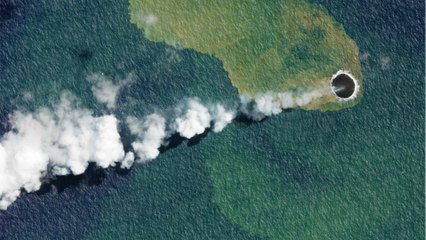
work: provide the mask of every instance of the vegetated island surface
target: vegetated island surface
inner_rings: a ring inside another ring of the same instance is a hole
[[[308,89],[321,89],[329,87],[331,76],[341,69],[351,72],[361,85],[362,77],[357,44],[345,33],[342,26],[332,18],[324,7],[304,1],[286,0],[264,1],[257,0],[251,1],[240,0],[234,1],[224,1],[170,0],[164,1],[160,4],[153,0],[130,0],[130,6],[131,22],[144,29],[146,37],[150,40],[190,48],[203,53],[215,56],[221,60],[232,84],[236,87],[241,95],[254,96],[259,93],[269,92],[292,91],[296,92]],[[318,99],[303,107],[307,109],[334,110],[355,105],[357,101],[340,101],[331,93]]]

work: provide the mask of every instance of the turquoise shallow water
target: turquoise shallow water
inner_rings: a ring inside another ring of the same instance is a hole
[[[59,179],[56,183],[58,192],[47,189],[38,193],[21,196],[6,212],[0,212],[0,239],[265,239],[424,239],[424,18],[423,3],[391,1],[385,4],[367,0],[341,3],[334,1],[319,0],[344,27],[360,48],[365,85],[363,100],[356,107],[334,112],[292,110],[254,124],[235,122],[219,134],[209,133],[194,141],[185,142],[163,153],[152,163],[137,166],[128,172],[92,170],[83,177]],[[234,104],[238,98],[218,60],[189,50],[180,50],[161,44],[154,44],[144,39],[143,33],[130,24],[126,1],[41,1],[36,4],[26,1],[8,1],[0,4],[0,114],[3,124],[8,113],[17,108],[32,108],[54,102],[61,90],[67,89],[79,96],[84,104],[99,113],[107,111],[95,102],[86,79],[87,74],[102,72],[121,79],[131,72],[137,76],[137,81],[122,91],[116,113],[119,117],[130,115],[142,116],[154,110],[169,108],[182,98],[196,96],[206,102],[213,101]],[[30,102],[22,97],[28,90],[34,98]]]

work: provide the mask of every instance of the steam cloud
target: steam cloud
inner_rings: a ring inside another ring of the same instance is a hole
[[[20,193],[21,189],[30,192],[38,190],[41,185],[41,179],[49,172],[54,175],[81,174],[85,171],[90,161],[105,168],[123,160],[124,153],[117,129],[117,119],[112,115],[106,115],[96,118],[88,109],[80,109],[76,107],[76,101],[70,94],[64,93],[57,107],[52,111],[44,107],[33,113],[15,112],[11,118],[12,130],[5,134],[0,141],[0,209],[4,209],[14,201]]]
[[[287,92],[279,93],[273,93],[271,92],[263,94],[259,94],[253,99],[249,97],[245,96],[241,96],[240,99],[241,103],[240,112],[253,120],[258,121],[270,116],[278,114],[282,112],[282,110],[300,107],[307,105],[315,99],[319,98],[331,93],[325,89],[321,90],[316,89],[316,90],[305,91],[302,93]]]
[[[325,95],[327,91],[314,90],[301,93],[273,93],[259,94],[253,99],[242,95],[239,109],[226,109],[222,104],[204,105],[197,99],[188,99],[176,107],[174,117],[169,119],[159,113],[153,113],[142,119],[128,116],[125,122],[131,133],[136,139],[132,144],[133,151],[124,152],[117,125],[119,120],[113,115],[94,116],[90,110],[77,107],[78,100],[69,93],[64,93],[60,101],[54,109],[42,108],[32,113],[19,111],[13,113],[10,118],[12,129],[0,138],[0,209],[5,209],[16,200],[21,191],[31,192],[39,190],[43,179],[49,176],[58,176],[70,174],[78,175],[84,173],[91,161],[101,168],[115,166],[118,162],[122,168],[130,168],[135,161],[142,163],[153,161],[160,153],[159,148],[167,143],[167,138],[176,133],[185,138],[189,139],[211,128],[215,132],[220,132],[238,115],[243,115],[253,120],[258,121],[266,117],[279,113],[284,109],[293,108],[303,106],[315,99]],[[108,77],[101,74],[95,74],[87,78],[93,84],[92,89],[94,95],[98,101],[104,104],[110,109],[115,108],[116,97],[121,87],[133,79],[132,75],[115,85]]]
[[[139,161],[143,163],[155,159],[159,154],[159,150],[166,136],[166,119],[160,115],[155,113],[148,116],[142,121],[139,120],[133,117],[129,117],[127,120],[130,130],[132,134],[137,135],[138,140],[132,143],[133,150],[138,154],[140,160]],[[131,166],[129,166],[123,166],[127,168]]]
[[[187,104],[186,109],[182,115],[176,118],[175,123],[175,130],[183,137],[189,139],[199,134],[203,133],[206,128],[210,127],[211,116],[207,108],[201,104],[197,100],[190,99]]]
[[[132,82],[134,78],[134,74],[129,74],[124,80],[120,80],[118,83],[114,83],[112,79],[102,73],[94,73],[96,74],[88,75],[87,79],[92,85],[92,91],[94,95],[98,102],[105,104],[109,109],[115,109],[116,98],[118,94],[121,87]]]

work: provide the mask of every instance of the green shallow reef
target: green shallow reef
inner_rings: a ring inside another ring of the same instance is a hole
[[[130,0],[131,22],[144,29],[146,38],[153,41],[162,41],[172,45],[177,45],[215,56],[221,60],[232,84],[237,88],[240,94],[255,96],[258,93],[288,91],[299,89],[328,89],[331,76],[341,69],[350,71],[360,82],[362,78],[357,45],[345,32],[342,26],[332,18],[324,7],[304,1],[286,0],[263,1],[259,0],[252,1],[242,0],[233,1],[185,0],[167,0],[160,3],[153,0]],[[338,101],[331,92],[304,108],[311,109],[338,109],[354,105],[357,101],[349,102]]]

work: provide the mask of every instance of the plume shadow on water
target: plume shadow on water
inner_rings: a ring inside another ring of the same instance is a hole
[[[43,182],[40,190],[36,191],[36,194],[41,195],[51,192],[58,193],[62,193],[66,189],[76,187],[83,185],[91,186],[100,185],[107,175],[107,172],[124,176],[130,173],[132,169],[125,169],[120,167],[120,163],[113,167],[105,168],[105,169],[98,166],[94,163],[90,163],[85,172],[80,175],[53,176],[48,174],[42,182]],[[189,148],[200,143],[203,139],[207,137],[211,130],[209,127],[201,134],[195,136],[188,140],[177,133],[173,134],[168,140],[167,146],[161,146],[159,150],[162,153],[175,148],[182,144],[186,141]],[[132,150],[130,133],[128,129],[124,127],[120,132],[125,152],[131,151]]]
[[[0,136],[4,135],[7,132],[11,130],[11,126],[8,120],[8,116],[9,112],[2,106],[0,106]]]
[[[13,130],[12,129],[12,126],[9,120],[9,116],[15,109],[10,105],[12,104],[0,104],[0,136],[2,136],[9,131]],[[11,101],[9,100],[4,100],[6,101],[1,100],[2,103],[7,103]]]
[[[49,177],[44,180],[42,185],[40,189],[35,193],[41,195],[52,191],[59,193],[63,192],[66,188],[79,186],[81,184],[85,184],[89,186],[99,185],[103,180],[106,176],[105,170],[97,166],[93,163],[90,163],[88,167],[84,173],[80,175],[75,175],[69,174],[71,175],[61,176]]]
[[[234,122],[236,123],[241,126],[241,125],[247,127],[251,125],[259,123],[267,120],[268,117],[266,117],[263,119],[259,121],[254,120],[250,118],[246,115],[242,114],[239,114],[235,117]]]
[[[247,127],[253,124],[256,124],[261,123],[268,120],[271,117],[269,116],[265,116],[263,119],[259,120],[255,120],[251,118],[247,115],[242,113],[240,113],[235,117],[234,122],[239,125]],[[288,113],[294,110],[295,109],[283,109],[281,113]]]
[[[187,141],[187,146],[190,147],[194,146],[198,144],[202,141],[202,139],[206,138],[209,133],[212,130],[208,127],[203,133],[195,136],[190,139],[189,140],[181,136],[180,135],[179,133],[175,133],[173,134],[166,140],[167,144],[163,145],[159,148],[160,154],[175,148]]]
[[[267,121],[269,118],[269,116],[265,116],[263,119],[259,120],[255,120],[244,114],[239,114],[235,117],[234,121],[237,125],[242,126],[248,127],[249,126],[254,124],[258,124]]]
[[[100,185],[105,178],[108,172],[119,175],[124,176],[130,173],[131,169],[126,169],[119,167],[122,165],[119,163],[113,167],[105,168],[105,169],[98,166],[94,163],[89,163],[89,165],[84,173],[80,175],[74,175],[72,174],[63,176],[59,176],[47,175],[43,181],[41,188],[35,193],[40,195],[45,194],[51,192],[61,193],[67,188],[77,187],[81,185],[85,185],[90,186]],[[123,145],[124,152],[128,152],[133,150],[131,143],[134,139],[131,134],[128,128],[124,127],[120,129],[120,134]],[[0,119],[1,117],[1,110],[0,112]]]
[[[187,146],[189,147],[194,146],[200,143],[203,139],[207,137],[207,136],[211,130],[212,129],[208,128],[201,134],[197,135],[192,138],[188,140]]]
[[[174,133],[166,140],[167,144],[165,145],[163,145],[159,148],[160,154],[165,152],[171,149],[173,149],[177,147],[184,142],[185,138],[180,136],[179,133]]]

